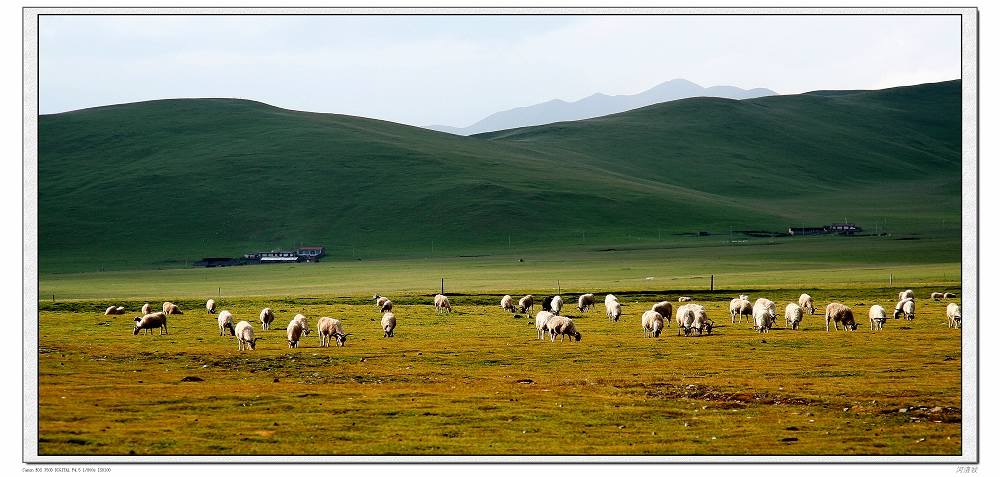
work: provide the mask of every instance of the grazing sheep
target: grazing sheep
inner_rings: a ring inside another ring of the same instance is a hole
[[[954,293],[950,292],[946,292],[943,294],[943,298],[955,298],[958,296]]]
[[[686,304],[678,307],[675,314],[675,320],[678,327],[678,331],[677,335],[680,337],[682,330],[686,336],[690,333],[690,324],[693,324],[694,318],[694,314],[690,304]]]
[[[659,313],[653,310],[648,310],[643,313],[642,317],[643,337],[659,337],[664,325],[664,317]]]
[[[160,312],[156,312],[139,317],[135,317],[135,324],[133,332],[133,335],[138,335],[141,330],[150,330],[150,334],[153,329],[160,328],[160,334],[167,334],[167,314]]]
[[[215,299],[208,299],[205,306],[208,312],[208,313],[213,314],[215,313],[216,304],[214,300]]]
[[[899,292],[899,300],[902,301],[906,299],[915,299],[915,296],[913,290],[909,289],[906,290],[901,292]]]
[[[590,310],[595,310],[595,295],[591,293],[581,295],[578,299],[578,308],[580,312],[584,312]]]
[[[797,330],[803,318],[804,309],[800,304],[790,303],[786,305],[785,313],[786,323],[786,327],[795,330]]]
[[[854,319],[853,312],[848,306],[835,302],[827,305],[825,314],[826,326],[826,331],[829,332],[829,326],[832,320],[836,331],[838,330],[837,323],[844,325],[844,331],[849,330],[854,332],[857,328],[857,324]]]
[[[105,310],[104,315],[119,315],[124,314],[124,307],[110,306]]]
[[[233,316],[230,311],[224,310],[219,313],[218,318],[218,324],[220,336],[224,336],[224,333],[227,329],[231,332],[231,336],[235,336],[235,331],[233,323]]]
[[[612,302],[617,302],[619,301],[615,295],[611,294],[607,294],[605,298],[605,304],[606,306],[610,304]]]
[[[172,315],[176,314],[177,315],[182,314],[178,306],[170,302],[164,302],[162,306],[163,313],[167,315]]]
[[[930,299],[937,301],[941,300],[941,299],[945,298],[944,293],[940,292],[932,292],[930,295]]]
[[[869,309],[870,326],[872,331],[879,330],[877,331],[882,331],[887,318],[887,312],[881,305],[875,304]]]
[[[449,314],[453,311],[449,300],[445,295],[441,294],[437,294],[434,298],[434,303],[435,309],[437,313],[443,312],[446,308]]]
[[[500,306],[505,312],[514,313],[516,312],[516,310],[512,296],[508,294],[503,296],[500,302]]]
[[[329,347],[331,337],[335,338],[338,346],[344,346],[346,342],[346,338],[348,334],[344,333],[340,320],[328,317],[321,317],[317,322],[317,330],[319,337],[321,347]],[[392,313],[387,313],[387,315],[392,315]],[[383,323],[386,321],[383,317]],[[393,317],[393,322],[395,321]]]
[[[151,305],[148,303],[146,303],[142,306],[141,311],[143,314],[144,315],[149,314],[151,311]]]
[[[555,297],[551,296],[548,296],[542,299],[542,311],[547,311],[551,312],[551,305],[552,299]]]
[[[308,327],[307,320],[304,315],[298,314],[289,322],[286,328],[287,338],[289,344],[289,348],[296,348],[302,335],[308,335],[310,331]]]
[[[524,313],[530,315],[533,311],[533,295],[529,294],[519,299],[518,306],[520,313]]]
[[[535,318],[535,324],[537,331],[537,339],[544,339],[544,335],[548,330],[547,321],[555,315],[550,312],[546,311],[540,311]]]
[[[550,304],[550,311],[557,315],[559,314],[564,304],[563,299],[559,295],[552,297]]]
[[[606,313],[610,321],[617,322],[620,318],[622,311],[622,306],[618,301],[614,301],[609,305],[606,304]]]
[[[948,319],[948,324],[949,328],[953,328],[960,329],[962,324],[961,307],[959,304],[954,303],[950,303],[946,309],[946,315]]]
[[[711,334],[712,330],[714,327],[714,322],[708,318],[706,310],[702,305],[692,304],[690,309],[693,310],[694,319],[691,324],[691,330],[696,330],[700,336],[704,333]]]
[[[688,302],[692,301],[692,297],[682,296],[678,298],[679,303],[680,302]]]
[[[372,298],[375,300],[376,307],[381,308],[386,300],[388,302],[388,298],[380,296],[379,294],[374,294]]]
[[[388,312],[384,313],[381,321],[381,325],[384,332],[384,337],[393,337],[393,332],[397,322],[394,313]]]
[[[760,333],[767,333],[776,319],[776,307],[773,301],[762,297],[756,300],[753,306],[754,329]]]
[[[268,307],[262,309],[259,315],[260,322],[262,323],[262,330],[269,330],[271,323],[275,320],[275,316],[273,310]]]
[[[749,301],[749,296],[747,295],[742,294],[737,297],[740,299]]]
[[[254,334],[252,326],[249,322],[242,320],[235,327],[235,335],[237,338],[239,351],[250,350],[254,350],[257,339]]]
[[[546,325],[549,331],[551,341],[554,342],[557,335],[560,337],[560,341],[563,341],[566,336],[569,336],[571,341],[575,340],[579,342],[582,338],[581,333],[577,331],[573,320],[564,316],[554,315],[547,320]]]
[[[380,308],[380,313],[384,313],[383,314],[392,310],[393,306],[392,302],[390,300],[386,299],[382,304]]]
[[[808,294],[802,293],[798,300],[798,306],[802,308],[803,311],[808,310],[810,315],[814,314],[815,310],[812,297]]]
[[[661,315],[665,321],[671,320],[673,315],[673,305],[668,301],[662,301],[655,304],[651,307],[651,310],[655,311]]]
[[[749,319],[752,318],[752,305],[748,299],[742,298],[747,295],[740,295],[740,297],[731,300],[730,305],[731,323],[737,323],[737,317],[742,324],[744,315]]]
[[[893,313],[894,319],[898,319],[900,315],[903,316],[905,320],[913,320],[915,312],[915,300],[908,298],[902,300],[897,303]]]

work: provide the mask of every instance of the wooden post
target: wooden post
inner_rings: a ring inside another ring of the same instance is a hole
[[[710,284],[710,291],[714,291],[714,274],[711,275]]]
[[[891,288],[892,284],[892,281],[893,277],[891,272],[889,275],[889,285]]]
[[[444,278],[441,278],[441,293],[443,296],[444,292]]]
[[[221,287],[219,287],[218,290],[218,296],[221,297]]]
[[[559,280],[557,280],[557,294],[561,294],[561,286]]]

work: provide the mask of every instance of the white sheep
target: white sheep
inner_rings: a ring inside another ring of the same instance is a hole
[[[954,293],[950,292],[946,292],[943,294],[943,298],[955,298],[958,296]]]
[[[856,331],[857,327],[852,311],[848,306],[835,302],[827,305],[824,317],[826,321],[826,331],[829,332],[829,326],[832,320],[836,331],[838,330],[837,323],[844,325],[844,331]]]
[[[395,315],[390,312],[386,312],[383,316],[381,320],[381,325],[384,332],[384,337],[393,337],[393,333],[397,323]]]
[[[643,313],[641,321],[643,329],[643,337],[659,337],[664,325],[664,317],[659,313],[653,310],[648,310]]]
[[[622,313],[622,305],[617,301],[613,301],[609,304],[606,303],[606,313],[610,321],[618,322]]]
[[[255,337],[252,325],[248,321],[242,320],[235,327],[235,335],[237,338],[239,351],[250,350],[255,350],[257,338]]]
[[[142,306],[141,311],[143,315],[149,314],[151,311],[151,305],[148,303],[146,303]]]
[[[550,309],[555,315],[559,314],[564,304],[563,299],[558,294],[552,298],[550,305]]]
[[[182,314],[178,306],[170,302],[164,302],[162,306],[163,313],[167,315]]]
[[[932,292],[930,295],[930,299],[937,301],[941,300],[941,299],[945,298],[944,293],[940,292]]]
[[[259,315],[259,319],[262,324],[262,330],[269,330],[271,323],[275,320],[275,316],[273,311],[270,307],[266,307],[261,310]]]
[[[205,306],[208,312],[208,313],[213,314],[215,313],[216,304],[214,299],[208,299]]]
[[[887,311],[880,305],[876,304],[871,306],[869,311],[870,327],[872,331],[882,331],[887,318]]]
[[[434,298],[434,304],[436,312],[439,313],[443,312],[446,308],[448,312],[451,313],[452,309],[449,299],[445,295],[441,294],[437,294]]]
[[[611,294],[607,294],[605,298],[605,303],[606,307],[610,305],[610,303],[619,301],[615,295]]]
[[[899,293],[899,300],[902,301],[906,299],[915,299],[915,297],[914,293],[912,289],[907,289],[907,290],[900,292]]]
[[[679,303],[680,302],[688,302],[692,301],[692,298],[687,296],[682,296],[678,298]]]
[[[376,307],[380,308],[383,306],[384,302],[389,300],[388,298],[380,296],[379,294],[374,294],[372,298],[375,300]]]
[[[581,313],[586,311],[595,309],[595,295],[592,293],[582,294],[578,299],[578,308]]]
[[[911,298],[906,298],[897,302],[893,315],[894,319],[898,319],[901,315],[906,320],[913,320],[915,309],[915,301]]]
[[[571,337],[570,341],[574,340],[579,341],[582,339],[582,334],[578,332],[572,319],[564,316],[554,315],[547,320],[546,325],[549,331],[551,341],[554,342],[557,335],[560,337],[560,341],[563,341],[566,336]]]
[[[533,295],[528,294],[518,300],[518,308],[520,312],[529,315],[533,312]]]
[[[235,336],[235,331],[233,323],[233,316],[231,312],[227,310],[222,310],[219,314],[217,319],[220,336],[224,336],[224,332],[228,329],[232,335],[230,336]]]
[[[505,312],[514,313],[516,312],[516,310],[512,296],[508,294],[503,296],[500,302],[500,306]]]
[[[691,325],[691,330],[697,330],[698,334],[701,335],[705,333],[711,334],[712,330],[714,327],[714,322],[708,318],[707,312],[703,306],[698,304],[692,304],[690,309],[693,310],[694,318]]]
[[[555,315],[550,312],[546,311],[540,311],[535,318],[535,324],[537,331],[537,339],[544,339],[545,334],[548,330],[547,321]]]
[[[946,309],[946,315],[948,319],[948,324],[949,328],[954,328],[958,329],[962,327],[961,305],[954,303],[950,303]]]
[[[803,318],[804,309],[800,304],[790,303],[786,305],[785,313],[786,323],[786,327],[796,331]]]
[[[317,322],[317,330],[319,337],[321,347],[329,347],[331,338],[335,338],[338,346],[345,346],[347,337],[350,334],[345,333],[340,320],[328,317],[321,317]],[[387,313],[387,315],[392,315],[392,313]]]
[[[804,293],[799,296],[798,303],[799,307],[801,307],[803,311],[808,310],[810,315],[814,314],[815,310],[813,300],[809,294]]]
[[[731,322],[736,323],[738,318],[739,322],[742,323],[744,315],[749,319],[752,318],[752,305],[748,299],[742,298],[747,295],[740,295],[740,297],[731,300],[730,305]]]
[[[686,304],[678,307],[675,314],[675,320],[678,327],[678,331],[677,335],[680,337],[682,330],[686,336],[690,334],[690,327],[694,321],[694,312],[691,308],[692,304]]]
[[[655,311],[661,315],[665,321],[671,321],[673,314],[673,305],[668,301],[662,301],[655,304],[651,307],[651,310]]]
[[[150,335],[153,329],[159,328],[161,335],[167,333],[167,315],[161,312],[157,312],[134,318],[135,324],[133,332],[133,335],[138,335],[141,330],[150,330]]]
[[[287,338],[289,344],[289,348],[296,348],[302,335],[308,335],[310,331],[307,320],[303,314],[297,314],[289,323],[286,328]]]
[[[380,313],[384,313],[389,312],[393,309],[393,304],[390,300],[386,299],[382,304],[380,308]]]
[[[113,306],[110,306],[105,310],[104,315],[119,315],[124,314],[124,307],[122,307],[111,305]]]
[[[766,333],[772,327],[776,317],[776,307],[773,301],[762,297],[754,301],[753,309],[754,329],[760,333]]]

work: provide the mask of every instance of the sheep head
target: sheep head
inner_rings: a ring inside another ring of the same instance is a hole
[[[582,335],[580,332],[576,332],[574,336],[575,340],[579,342],[580,341],[582,340]]]
[[[248,341],[249,346],[251,350],[255,350],[255,346],[257,341],[257,337],[253,339]]]
[[[335,333],[335,336],[337,343],[338,346],[345,346],[347,339],[348,334],[345,334]]]

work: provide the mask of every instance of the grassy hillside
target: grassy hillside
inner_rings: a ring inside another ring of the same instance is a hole
[[[357,117],[289,111],[250,101],[218,99],[165,100],[96,108],[39,117],[39,263],[42,273],[181,266],[204,256],[236,256],[252,249],[289,247],[304,243],[327,244],[334,259],[441,256],[538,250],[595,249],[625,243],[681,240],[677,234],[705,231],[727,235],[730,229],[782,230],[790,225],[818,225],[845,218],[871,229],[877,221],[894,233],[953,239],[955,247],[944,252],[947,260],[958,260],[960,194],[960,81],[868,92],[820,93],[739,101],[699,98],[665,103],[602,118],[464,137]]]

